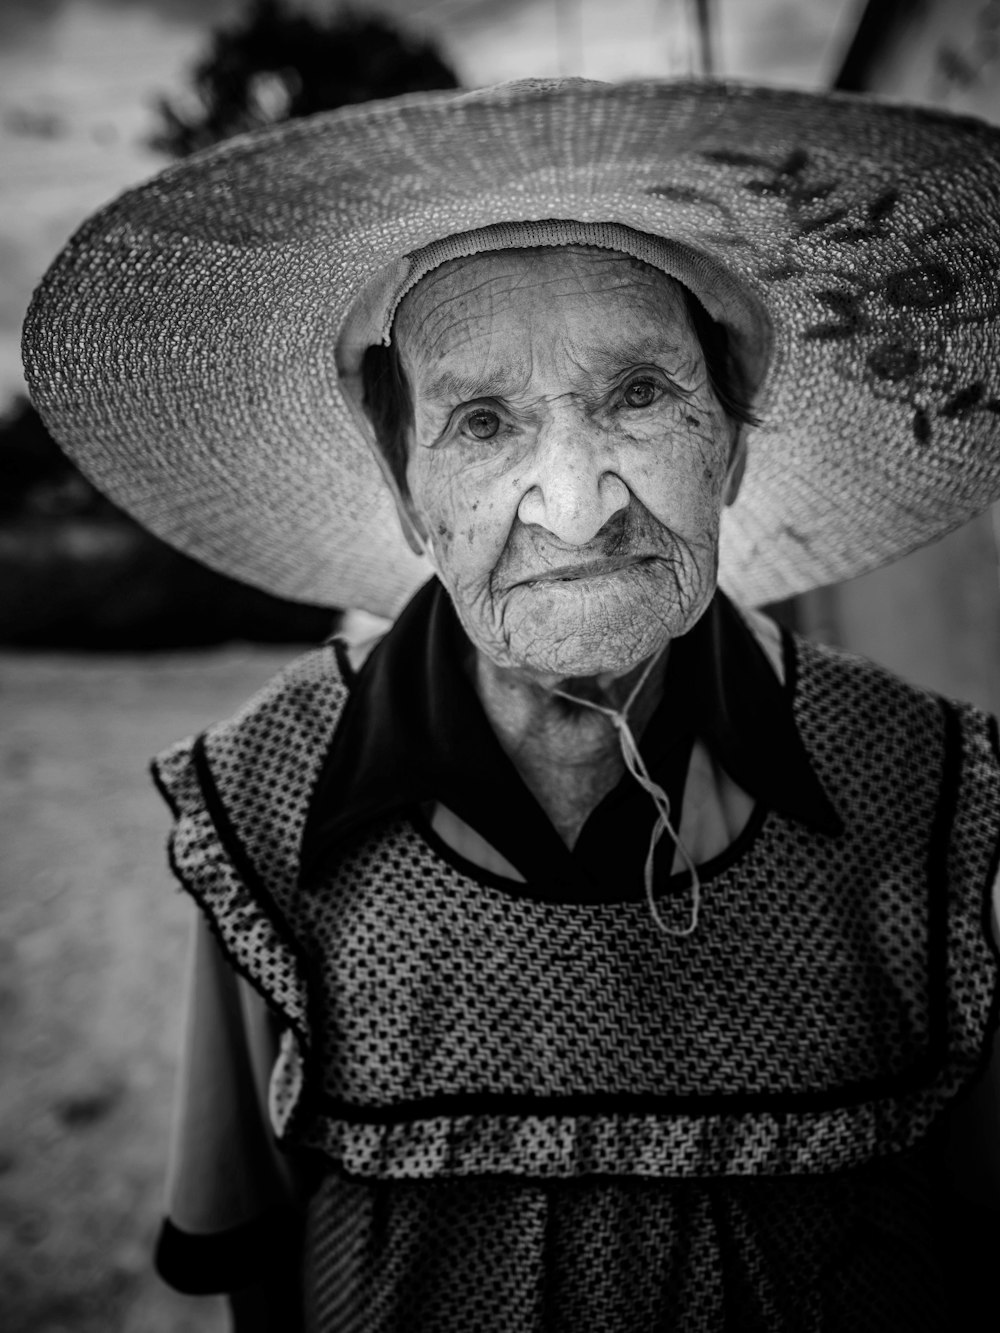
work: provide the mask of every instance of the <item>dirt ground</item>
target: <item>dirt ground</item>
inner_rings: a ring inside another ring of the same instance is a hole
[[[150,1254],[160,1215],[173,1076],[179,1039],[189,905],[172,884],[163,853],[169,817],[146,776],[147,758],[167,743],[227,714],[297,650],[231,648],[147,657],[0,653],[0,1329],[12,1333],[221,1333],[228,1324],[218,1299],[183,1298],[166,1289],[151,1270]]]

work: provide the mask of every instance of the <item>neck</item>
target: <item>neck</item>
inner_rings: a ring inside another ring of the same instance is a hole
[[[474,683],[483,708],[505,752],[566,843],[572,848],[589,814],[620,779],[625,769],[617,732],[611,719],[603,709],[619,712],[627,708],[628,725],[638,740],[662,697],[667,651],[661,651],[655,659],[643,661],[623,675],[602,675],[583,677],[538,677],[524,671],[499,667],[478,653],[474,665]]]

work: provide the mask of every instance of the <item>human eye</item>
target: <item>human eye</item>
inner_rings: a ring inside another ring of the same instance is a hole
[[[632,377],[626,381],[621,390],[621,400],[627,408],[642,409],[652,406],[663,394],[664,390],[660,382],[650,374],[643,374]]]
[[[491,408],[483,406],[476,406],[462,415],[458,423],[458,428],[461,433],[477,440],[484,441],[494,438],[500,431],[501,421],[499,414]]]

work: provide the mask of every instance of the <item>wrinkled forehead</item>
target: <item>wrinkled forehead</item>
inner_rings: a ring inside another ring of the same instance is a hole
[[[659,270],[622,252],[581,245],[538,247],[491,252],[449,260],[422,277],[402,298],[396,312],[390,338],[401,349],[422,347],[432,359],[450,349],[461,352],[472,333],[486,341],[507,326],[528,337],[540,316],[551,334],[560,321],[582,311],[597,323],[608,322],[618,328],[644,322],[666,328],[689,324],[682,285]]]

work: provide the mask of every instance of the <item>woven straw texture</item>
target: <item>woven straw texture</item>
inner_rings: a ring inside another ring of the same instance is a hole
[[[722,582],[747,603],[766,601],[863,572],[947,532],[1000,496],[1000,132],[977,122],[860,99],[707,83],[638,82],[620,85],[535,81],[464,94],[429,93],[342,110],[240,138],[176,166],[110,205],[77,233],[45,277],[28,312],[24,343],[28,385],[51,430],[99,487],[157,533],[215,567],[285,596],[391,614],[430,571],[405,548],[367,442],[338,385],[334,353],[340,329],[363,288],[394,268],[405,278],[405,255],[448,236],[505,221],[556,218],[612,223],[674,239],[723,269],[768,312],[774,344],[743,492],[723,524]]]

